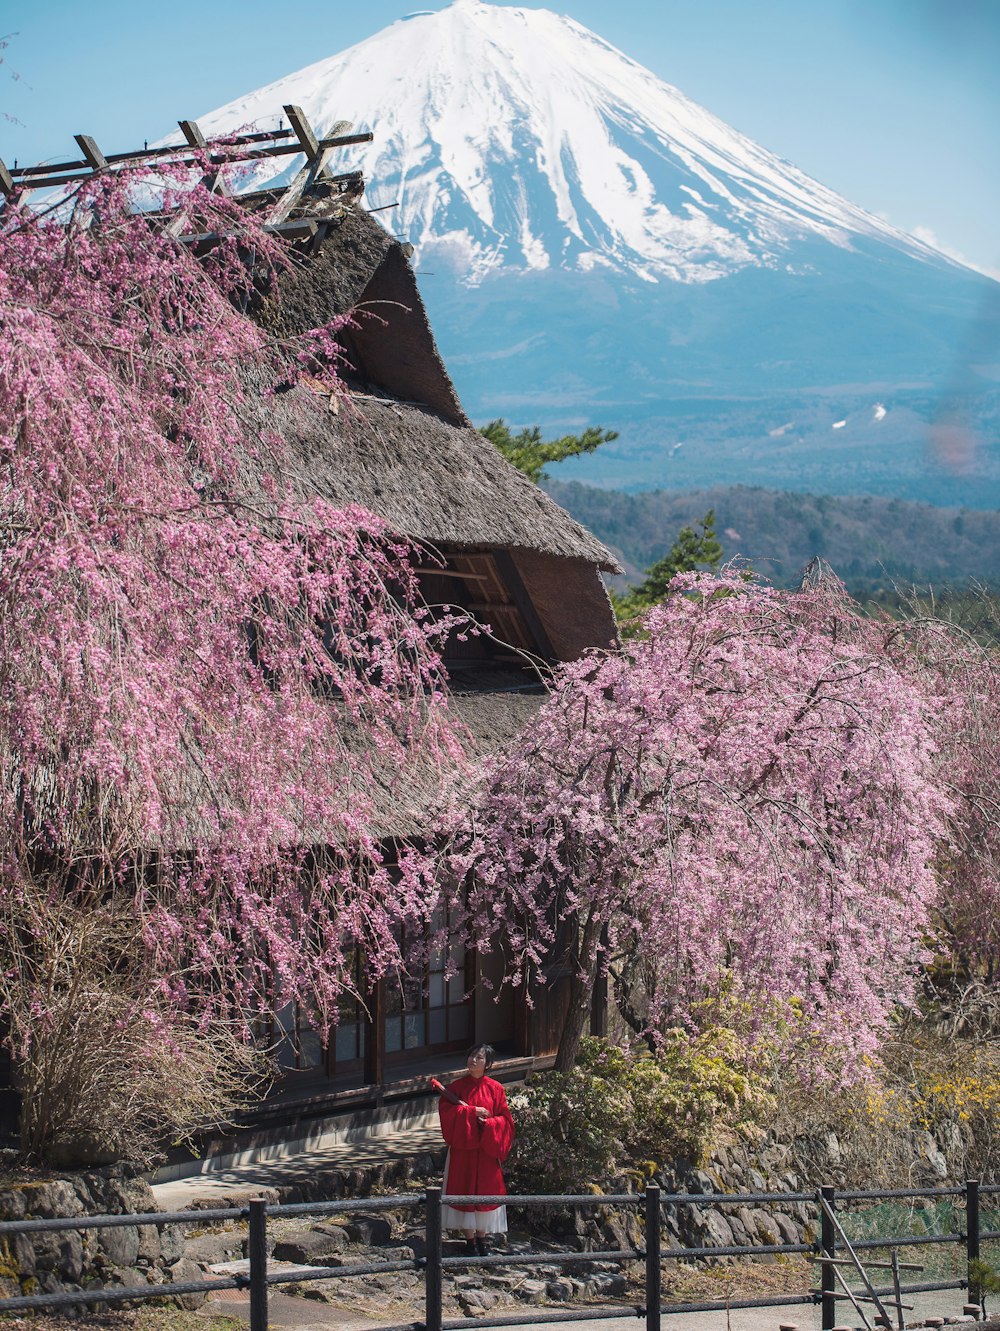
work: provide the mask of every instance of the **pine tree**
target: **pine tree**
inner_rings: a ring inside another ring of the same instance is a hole
[[[543,440],[541,429],[536,426],[514,435],[502,418],[489,422],[480,432],[516,467],[537,485],[545,476],[544,466],[572,457],[594,452],[599,446],[618,438],[618,432],[589,426],[581,435],[566,435],[550,441]]]
[[[690,525],[682,528],[669,551],[645,571],[644,581],[637,587],[621,596],[611,593],[612,604],[626,636],[633,636],[638,631],[635,622],[643,613],[662,601],[668,594],[671,582],[678,574],[702,569],[717,570],[724,552],[716,536],[714,510],[710,509],[698,525],[700,532]]]

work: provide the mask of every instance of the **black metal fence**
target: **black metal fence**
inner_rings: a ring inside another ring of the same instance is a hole
[[[127,1288],[100,1288],[0,1299],[0,1313],[132,1302],[191,1294],[248,1288],[251,1331],[268,1331],[268,1289],[283,1284],[423,1270],[425,1279],[425,1319],[380,1331],[457,1331],[471,1327],[498,1327],[615,1318],[643,1318],[648,1331],[659,1331],[663,1316],[685,1312],[821,1304],[824,1331],[836,1326],[838,1301],[850,1296],[836,1291],[837,1228],[832,1216],[839,1203],[901,1199],[954,1199],[965,1203],[965,1229],[943,1234],[904,1234],[859,1240],[850,1244],[855,1251],[935,1244],[962,1245],[967,1263],[980,1258],[981,1243],[1000,1240],[1000,1231],[981,1230],[981,1196],[1000,1193],[1000,1185],[982,1185],[971,1179],[963,1187],[849,1191],[830,1188],[800,1193],[668,1194],[651,1184],[643,1194],[531,1195],[496,1197],[448,1197],[454,1204],[491,1203],[527,1208],[642,1208],[645,1227],[645,1246],[615,1250],[501,1254],[480,1257],[444,1256],[440,1187],[428,1187],[425,1193],[364,1199],[365,1211],[425,1208],[426,1251],[423,1257],[346,1266],[298,1268],[293,1272],[268,1270],[267,1227],[270,1218],[329,1215],[358,1210],[359,1200],[273,1205],[259,1198],[243,1206],[170,1213],[107,1215],[0,1222],[0,1240],[18,1234],[131,1226],[206,1223],[228,1220],[249,1221],[248,1273],[195,1281]],[[642,1261],[646,1272],[643,1304],[549,1310],[533,1307],[530,1312],[447,1320],[442,1315],[444,1273],[474,1268]],[[779,1256],[811,1253],[820,1267],[820,1287],[810,1294],[662,1304],[662,1263],[705,1258]],[[674,1248],[662,1248],[663,1208],[679,1206],[761,1205],[777,1203],[815,1205],[817,1242]],[[969,1288],[973,1302],[982,1294],[964,1279],[901,1285],[900,1294]],[[895,1290],[881,1288],[875,1292],[891,1296]]]

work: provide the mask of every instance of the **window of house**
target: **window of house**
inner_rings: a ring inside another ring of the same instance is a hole
[[[449,938],[442,946],[433,950],[425,966],[411,974],[386,979],[385,1000],[385,1048],[387,1057],[400,1056],[421,1048],[442,1049],[451,1046],[459,1048],[472,1038],[473,1008],[471,996],[471,956],[462,943]],[[423,949],[423,937],[408,937],[404,930],[401,939],[403,955]],[[447,929],[449,922],[447,914],[439,911],[432,924],[432,930]]]

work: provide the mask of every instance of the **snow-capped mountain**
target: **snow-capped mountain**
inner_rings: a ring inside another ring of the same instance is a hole
[[[589,271],[601,267],[651,281],[705,282],[751,266],[777,267],[794,260],[794,244],[810,236],[847,249],[858,236],[883,240],[923,259],[941,256],[863,211],[730,127],[580,24],[551,12],[456,0],[441,11],[412,13],[369,39],[198,118],[204,131],[217,134],[244,125],[276,128],[284,103],[300,104],[319,133],[346,117],[376,133],[373,145],[350,156],[365,172],[372,207],[399,203],[391,224],[422,249],[447,250],[472,283],[499,269]],[[265,164],[254,178],[260,183],[279,168]]]
[[[458,0],[443,9],[410,14],[367,40],[197,118],[206,134],[279,125],[284,104],[300,104],[321,136],[343,119],[375,134],[371,146],[347,148],[334,170],[363,169],[366,201],[387,228],[415,245],[418,278],[447,364],[471,418],[564,429],[597,422],[620,430],[620,441],[560,468],[560,476],[628,487],[697,487],[724,481],[843,493],[888,492],[939,502],[1000,505],[1000,287],[864,211],[733,129],[577,22],[544,10]],[[976,444],[946,476],[932,472],[942,393],[960,430],[970,428]],[[294,172],[299,162],[284,157],[260,163],[252,183]]]

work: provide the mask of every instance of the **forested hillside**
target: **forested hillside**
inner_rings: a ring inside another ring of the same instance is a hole
[[[669,548],[680,528],[701,518],[709,508],[715,511],[716,529],[726,560],[741,556],[778,585],[792,584],[807,561],[817,554],[826,559],[854,593],[870,594],[894,582],[966,583],[970,580],[1000,581],[1000,512],[946,508],[874,496],[839,498],[746,487],[717,487],[686,493],[659,491],[631,494],[547,480],[544,487],[557,501],[618,553],[631,581]]]

